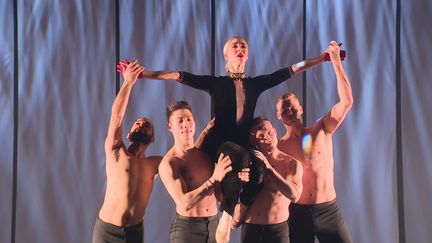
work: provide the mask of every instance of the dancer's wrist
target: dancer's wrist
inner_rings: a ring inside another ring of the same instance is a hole
[[[206,190],[210,190],[214,185],[214,181],[210,180],[212,179],[210,177],[207,181],[206,180],[204,184],[206,188]]]

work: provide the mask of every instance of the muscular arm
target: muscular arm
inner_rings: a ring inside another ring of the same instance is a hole
[[[219,161],[215,168],[213,175],[201,185],[194,189],[189,191],[184,179],[181,174],[178,167],[173,159],[164,158],[161,163],[159,167],[159,174],[168,192],[174,200],[176,205],[186,210],[187,211],[191,209],[208,194],[213,192],[214,184],[220,182],[227,172],[231,170],[230,162],[228,155],[222,159],[219,159]]]
[[[267,167],[267,174],[274,182],[281,193],[293,202],[297,202],[299,199],[303,188],[302,181],[303,172],[303,168],[300,162],[293,160],[289,162],[293,164],[289,174],[285,177],[281,176],[273,167]]]
[[[293,202],[297,202],[299,199],[303,188],[302,181],[303,172],[303,168],[300,162],[293,160],[289,163],[293,163],[292,169],[289,174],[285,177],[281,176],[273,167],[267,169],[268,175],[275,183],[281,193]]]
[[[199,149],[202,149],[202,146],[204,141],[212,129],[214,128],[215,118],[213,118],[207,125],[203,130],[196,141],[195,142],[195,147]]]
[[[153,71],[145,70],[137,77],[140,78],[156,79],[161,80],[178,80],[180,76],[180,72],[176,71]],[[131,63],[126,59],[119,62],[117,66],[117,71],[123,74],[126,69]]]
[[[282,176],[269,162],[268,160],[261,152],[255,151],[254,155],[259,158],[263,161],[266,167],[266,176],[274,182],[280,192],[289,199],[293,202],[297,202],[299,200],[303,187],[302,180],[303,172],[303,168],[300,162],[296,160],[285,154],[282,156],[286,157],[284,162],[286,166],[286,169],[288,172],[286,177]]]
[[[139,78],[151,79],[166,80],[173,80],[197,89],[208,91],[209,87],[211,87],[213,82],[218,80],[218,78],[213,76],[205,75],[195,75],[187,72],[171,71],[152,71],[144,70],[139,76]],[[121,61],[117,66],[117,71],[123,74],[124,69],[125,69],[130,65],[128,61]]]
[[[105,150],[107,153],[112,150],[119,147],[122,143],[122,135],[121,126],[122,122],[129,100],[130,94],[139,74],[145,69],[136,62],[133,62],[130,66],[126,68],[124,76],[125,80],[118,93],[113,103],[111,112],[111,116],[106,139],[105,140]]]
[[[339,46],[337,46],[336,42],[332,42],[326,52],[329,53],[334,70],[336,75],[337,85],[337,90],[339,97],[339,101],[332,107],[330,111],[327,115],[323,117],[323,121],[325,132],[331,134],[338,128],[343,121],[346,115],[351,108],[353,103],[353,99],[351,87],[350,82],[346,74],[341,61],[339,53]]]
[[[212,183],[207,180],[201,186],[189,192],[183,177],[181,175],[178,168],[175,163],[175,161],[165,161],[163,160],[159,167],[159,174],[168,192],[174,200],[176,205],[186,210],[187,211],[191,209],[195,204],[201,200],[212,191]]]

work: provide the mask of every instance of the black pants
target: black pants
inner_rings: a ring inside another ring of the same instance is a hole
[[[243,224],[241,232],[241,242],[244,243],[289,243],[289,233],[288,226],[287,222],[282,222],[284,223],[266,225],[252,224]]]
[[[211,217],[190,217],[182,216],[177,213],[171,226],[170,239],[170,243],[216,243],[215,236],[216,229],[218,223],[216,215]]]
[[[217,154],[222,153],[229,156],[231,160],[233,170],[227,174],[222,181],[222,186],[223,201],[221,204],[220,210],[225,211],[231,215],[233,215],[235,205],[240,200],[240,202],[247,206],[252,205],[259,193],[263,187],[263,180],[265,172],[265,167],[263,162],[259,159],[251,154],[251,150],[248,150],[232,142],[226,142],[218,148]],[[247,167],[251,168],[249,173],[250,177],[249,182],[243,183],[238,177],[238,172]]]
[[[313,243],[316,236],[321,243],[348,243],[352,242],[350,234],[335,200],[329,202],[313,205],[291,204],[290,209],[289,226],[291,243]]]
[[[144,230],[142,222],[136,225],[127,227],[121,227],[111,224],[107,223],[103,221],[98,218],[96,221],[93,232],[93,236],[92,241],[94,243],[144,243]]]

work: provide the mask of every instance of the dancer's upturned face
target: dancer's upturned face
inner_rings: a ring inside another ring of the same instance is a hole
[[[303,110],[297,98],[293,97],[289,97],[288,99],[282,100],[277,103],[277,118],[283,121],[285,125],[289,125],[298,122],[302,123],[302,116]]]
[[[225,58],[229,64],[230,63],[236,65],[245,63],[248,59],[248,46],[247,42],[243,39],[239,38],[234,38],[229,43],[227,52],[225,54]]]
[[[144,144],[148,144],[152,142],[154,142],[154,131],[153,126],[149,120],[145,118],[140,118],[136,120],[132,126],[128,135],[128,138],[130,142],[140,143]]]

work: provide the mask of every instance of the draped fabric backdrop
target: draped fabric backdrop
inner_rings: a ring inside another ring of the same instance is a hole
[[[321,53],[332,39],[341,42],[348,55],[343,64],[350,78],[355,102],[344,123],[334,135],[335,181],[339,204],[355,242],[429,242],[432,237],[432,162],[432,115],[431,111],[432,99],[432,32],[428,26],[432,21],[432,2],[424,0],[304,1],[211,0],[207,1],[185,0],[136,1],[130,0],[60,0],[0,0],[0,148],[0,208],[3,224],[0,230],[0,242],[90,242],[94,223],[105,192],[105,162],[103,146],[117,83],[115,65],[117,58],[138,59],[148,70],[184,70],[199,74],[224,75],[225,69],[222,48],[226,40],[233,35],[245,36],[249,43],[250,53],[246,71],[251,76],[268,73]],[[173,144],[172,136],[166,129],[165,107],[173,100],[186,100],[193,106],[198,134],[211,118],[209,94],[170,81],[140,80],[134,88],[123,125],[126,130],[137,116],[148,116],[155,124],[156,140],[147,155],[163,155]],[[331,63],[325,63],[303,75],[299,75],[260,95],[255,115],[267,115],[277,128],[280,136],[284,134],[284,128],[275,116],[275,100],[281,94],[289,90],[297,93],[306,110],[306,123],[310,124],[328,111],[338,99],[334,72]],[[145,217],[145,243],[168,243],[170,225],[175,212],[174,204],[157,177]],[[234,230],[231,242],[239,242],[240,230]]]

